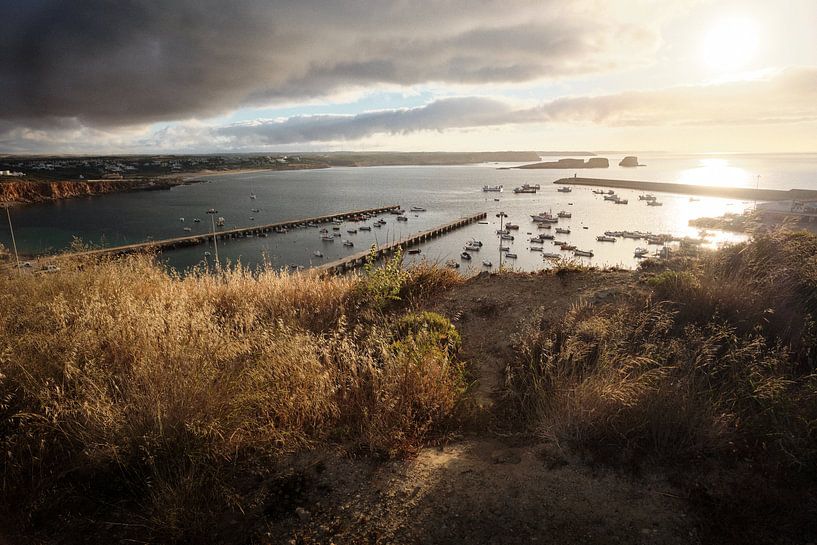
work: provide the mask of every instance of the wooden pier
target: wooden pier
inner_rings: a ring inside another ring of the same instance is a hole
[[[379,259],[394,253],[399,249],[403,249],[424,242],[486,218],[488,214],[484,212],[467,216],[435,228],[412,235],[393,242],[380,245],[375,251],[375,258]],[[315,268],[323,275],[343,274],[348,271],[364,265],[371,254],[371,248]]]
[[[399,205],[392,205],[384,207],[360,210],[261,225],[228,229],[216,230],[215,234],[211,232],[160,240],[153,240],[140,243],[96,249],[82,252],[62,254],[54,258],[67,257],[93,256],[109,254],[118,255],[143,251],[152,251],[191,246],[212,241],[214,236],[219,240],[224,239],[239,238],[249,235],[255,235],[272,232],[279,229],[288,229],[307,225],[311,223],[318,224],[330,223],[334,220],[348,220],[360,216],[368,216],[386,213],[399,209]]]

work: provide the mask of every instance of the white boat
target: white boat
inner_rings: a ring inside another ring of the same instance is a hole
[[[485,260],[482,263],[483,266],[490,268],[493,266],[491,261]]]
[[[314,255],[314,257],[320,258],[324,257],[322,252],[318,251],[315,251],[313,255]]]
[[[500,230],[496,230],[496,234],[501,235],[505,235],[509,234],[509,231],[506,229],[502,229]]]
[[[480,250],[480,246],[472,244],[467,244],[464,246],[464,250],[469,251],[478,251]]]
[[[461,258],[462,259],[467,260],[471,260],[472,258],[472,256],[466,252],[462,252],[460,256]]]
[[[484,185],[482,189],[483,192],[502,192],[503,190],[503,185],[496,185],[492,186],[488,185]]]
[[[506,252],[510,251],[510,247],[506,246],[501,246],[500,244],[500,252]]]
[[[182,229],[186,232],[191,232],[192,230],[193,229],[189,227],[185,227]]]
[[[209,257],[211,256],[211,252],[207,251],[205,251],[204,254],[205,257]]]
[[[539,184],[533,185],[528,184],[524,184],[520,187],[514,188],[513,193],[531,193],[535,194],[540,188]]]
[[[322,241],[329,242],[334,242],[334,237],[330,235],[323,235],[321,238]]]
[[[348,247],[353,247],[354,245],[354,243],[353,242],[349,240],[346,240],[343,242],[343,246]]]
[[[558,188],[557,191],[563,193],[568,193],[572,192],[572,188],[568,186],[565,186]]]
[[[219,217],[216,222],[216,225],[219,226],[224,226],[225,222],[225,220],[223,217]]]
[[[179,220],[181,222],[185,222],[185,218],[184,217],[180,217]]]
[[[634,252],[634,257],[637,258],[642,258],[646,256],[649,252],[649,250],[645,248],[639,247],[637,247]]]
[[[543,213],[532,215],[530,216],[533,222],[538,223],[558,223],[558,217],[554,217],[550,212],[541,212]]]
[[[574,255],[577,256],[593,257],[594,255],[593,251],[588,251],[577,249],[575,250],[574,251]]]
[[[560,218],[572,218],[572,213],[568,212],[563,210],[563,211],[558,212],[557,216]]]
[[[193,221],[195,223],[199,223],[202,221],[198,218],[194,218]]]
[[[254,200],[256,199],[256,195],[253,193],[250,194],[250,199]]]
[[[503,240],[509,240],[513,241],[514,239],[515,238],[511,235],[507,234],[503,234],[499,237]]]
[[[510,223],[506,223],[505,228],[508,230],[517,230],[519,229],[519,225],[514,224]]]
[[[480,241],[475,239],[471,239],[471,240],[466,243],[468,244],[472,244],[481,247],[483,246],[483,243]]]
[[[460,264],[457,262],[453,260],[448,260],[445,264],[447,267],[455,269],[460,267]]]
[[[596,240],[600,242],[616,242],[616,238],[615,238],[611,236],[604,235],[596,236]]]
[[[417,206],[412,206],[410,210],[413,212],[425,212],[426,210],[425,208]]]

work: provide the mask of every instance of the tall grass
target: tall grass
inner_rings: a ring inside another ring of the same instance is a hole
[[[681,270],[666,270],[647,277],[652,293],[644,298],[601,305],[578,304],[558,322],[550,323],[534,320],[516,338],[518,358],[508,368],[505,401],[544,436],[605,460],[688,464],[692,460],[708,458],[727,460],[737,456],[778,468],[811,468],[817,461],[817,384],[814,324],[817,299],[817,236],[780,232],[756,237],[752,242],[722,250],[709,257],[685,263]]]
[[[217,275],[191,274],[182,278],[168,273],[143,255],[119,261],[83,262],[46,276],[22,275],[0,276],[0,439],[3,451],[3,503],[32,515],[66,508],[79,497],[89,497],[98,505],[114,502],[139,520],[148,534],[169,540],[204,536],[214,513],[247,513],[258,499],[246,496],[238,484],[259,467],[269,467],[286,454],[307,448],[319,441],[334,440],[353,448],[394,455],[415,447],[451,417],[463,392],[461,364],[456,361],[456,349],[420,316],[417,328],[400,327],[400,313],[384,313],[365,296],[385,280],[378,276],[354,276],[324,279],[307,274],[289,275],[269,270],[253,273],[238,267]],[[403,272],[394,282],[399,292],[447,283],[426,270],[417,276]]]

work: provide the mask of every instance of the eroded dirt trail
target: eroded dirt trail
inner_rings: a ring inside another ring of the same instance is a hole
[[[485,428],[443,446],[426,448],[412,459],[380,463],[338,455],[317,464],[312,459],[303,467],[313,491],[298,499],[305,509],[284,534],[279,524],[269,542],[354,544],[359,543],[437,544],[441,543],[498,544],[535,543],[558,544],[686,544],[699,542],[693,522],[686,515],[681,495],[663,480],[644,477],[635,479],[607,470],[595,470],[551,444],[527,437],[497,434]],[[547,320],[557,319],[579,299],[598,302],[615,297],[627,297],[633,290],[633,273],[584,273],[579,274],[479,276],[437,298],[427,309],[442,313],[454,321],[463,338],[463,358],[474,366],[475,396],[488,414],[492,413],[504,366],[513,355],[512,337],[522,323],[538,315]]]

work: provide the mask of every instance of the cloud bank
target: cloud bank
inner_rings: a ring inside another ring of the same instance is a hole
[[[333,3],[315,0],[238,0],[227,3],[215,0],[89,0],[66,2],[59,0],[0,0],[4,21],[0,39],[0,120],[30,127],[59,126],[71,118],[90,126],[118,126],[214,116],[236,108],[329,96],[344,90],[382,85],[514,83],[600,72],[645,61],[660,43],[654,21],[633,24],[621,6],[642,4],[654,11],[692,1],[648,0],[599,2],[592,0],[436,0],[430,2],[341,0]]]

